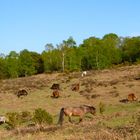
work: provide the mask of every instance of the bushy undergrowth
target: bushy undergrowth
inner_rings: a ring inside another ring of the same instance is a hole
[[[8,119],[7,126],[6,127],[7,129],[11,129],[16,127],[20,125],[21,123],[20,114],[16,112],[10,112],[6,114],[6,115]]]
[[[32,116],[31,112],[27,111],[24,111],[20,113],[20,118],[22,123],[25,123],[32,120]]]
[[[32,116],[30,112],[26,111],[22,111],[24,112],[10,112],[6,114],[8,122],[7,120],[7,123],[6,128],[8,129],[12,129],[17,127],[25,123],[27,123],[27,122],[32,120]]]
[[[37,109],[32,113],[28,111],[18,112],[10,112],[6,114],[8,120],[5,126],[5,128],[9,130],[9,129],[13,129],[18,127],[21,126],[25,126],[29,124],[37,124],[41,125],[46,124],[51,124],[53,122],[53,118],[52,117],[47,111],[40,108]]]
[[[41,124],[39,125],[46,124],[51,124],[53,121],[53,119],[51,115],[47,112],[46,111],[46,110],[39,108],[37,109],[36,109],[34,113],[33,120],[36,124]]]

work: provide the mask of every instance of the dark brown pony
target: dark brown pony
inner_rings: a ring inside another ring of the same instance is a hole
[[[62,125],[64,119],[64,115],[69,117],[69,122],[71,122],[72,124],[71,116],[79,116],[80,117],[79,120],[79,124],[81,122],[83,118],[86,113],[90,113],[94,115],[95,115],[96,111],[96,108],[92,106],[84,105],[77,107],[71,107],[61,108],[60,112],[59,121],[58,119],[58,124]]]
[[[24,89],[20,89],[16,94],[19,99],[21,96],[27,96],[28,94],[28,92]]]
[[[74,91],[78,91],[80,87],[80,84],[78,82],[77,84],[73,84],[71,88],[73,92]]]
[[[60,86],[61,85],[57,84],[54,83],[51,88],[51,89],[56,90],[60,90]]]

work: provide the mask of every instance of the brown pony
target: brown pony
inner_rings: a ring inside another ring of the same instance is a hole
[[[128,98],[127,96],[128,101],[137,101],[137,98],[134,93],[132,93],[128,94]]]
[[[71,88],[73,92],[74,91],[78,91],[80,87],[80,84],[78,82],[77,84],[73,84]]]
[[[56,98],[60,97],[60,94],[58,90],[54,90],[51,97]]]
[[[69,107],[63,108],[60,110],[60,114],[58,122],[58,124],[62,125],[64,119],[64,115],[69,117],[69,122],[71,122],[72,124],[71,116],[79,116],[80,117],[79,120],[79,124],[81,122],[83,118],[86,113],[90,113],[94,115],[95,115],[96,111],[96,108],[92,106],[84,105],[77,107]]]

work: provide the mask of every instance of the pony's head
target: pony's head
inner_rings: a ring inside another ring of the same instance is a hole
[[[90,113],[94,115],[96,114],[96,108],[92,106],[90,106]]]
[[[83,106],[87,112],[88,112],[94,115],[96,114],[96,108],[92,106],[87,105],[83,105]]]

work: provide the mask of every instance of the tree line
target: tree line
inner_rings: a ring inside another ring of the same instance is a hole
[[[115,65],[128,63],[129,64],[140,63],[140,36],[134,37],[120,37],[114,33],[110,33],[105,35],[101,38],[94,37],[90,37],[86,39],[84,39],[82,44],[78,45],[77,45],[75,40],[71,37],[70,36],[67,40],[63,40],[59,45],[58,43],[55,47],[52,43],[45,44],[45,50],[40,54],[36,52],[29,51],[26,49],[23,50],[18,53],[16,51],[12,51],[7,55],[1,54],[0,57],[0,79],[9,78],[14,78],[33,75],[36,74],[47,72],[61,71],[65,72],[70,71],[68,72],[76,71],[96,69],[100,69],[109,68]]]

